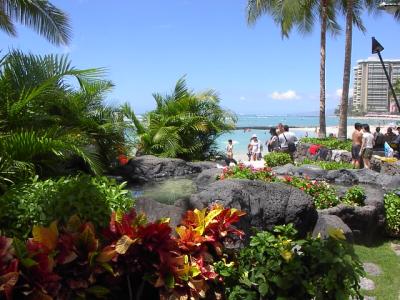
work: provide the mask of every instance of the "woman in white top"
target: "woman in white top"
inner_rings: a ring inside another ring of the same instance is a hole
[[[364,123],[363,128],[362,143],[360,152],[360,156],[362,157],[364,164],[365,168],[370,169],[370,159],[372,158],[374,143],[374,137],[372,133],[370,131],[369,125]]]

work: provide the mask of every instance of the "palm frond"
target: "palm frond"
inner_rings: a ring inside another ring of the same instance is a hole
[[[13,19],[14,19],[23,24],[32,28],[51,42],[57,45],[64,44],[68,44],[71,38],[71,29],[67,15],[46,0],[7,0],[2,2],[3,6],[2,8],[6,15]]]

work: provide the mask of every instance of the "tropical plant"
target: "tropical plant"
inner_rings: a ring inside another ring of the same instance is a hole
[[[157,105],[156,109],[146,114],[142,122],[139,121],[132,110],[126,105],[124,109],[126,116],[132,120],[136,127],[137,133],[139,139],[138,148],[138,152],[142,154],[150,154],[165,157],[176,157],[188,160],[199,160],[211,155],[215,147],[215,141],[218,136],[227,131],[234,129],[236,118],[232,113],[223,110],[219,104],[219,98],[215,91],[209,90],[202,93],[195,93],[187,88],[185,79],[181,78],[177,83],[174,90],[171,95],[163,96],[159,94],[153,95]]]
[[[291,30],[296,27],[303,33],[311,31],[316,18],[320,20],[321,29],[320,48],[320,120],[319,137],[326,137],[325,103],[325,75],[326,53],[326,33],[328,29],[333,33],[337,33],[339,29],[337,22],[336,24],[334,1],[330,0],[302,0],[298,1],[286,0],[248,0],[248,24],[254,24],[258,18],[265,14],[271,15],[276,24],[280,26],[282,37],[288,37]]]
[[[315,144],[324,146],[329,149],[337,149],[342,150],[351,151],[351,146],[352,144],[351,140],[348,140],[342,141],[336,138],[313,138],[307,137],[309,138],[301,138],[301,142],[304,143]]]
[[[400,195],[399,191],[395,191],[393,192],[387,193],[384,197],[385,219],[386,223],[386,229],[387,233],[391,236],[398,237],[400,236]]]
[[[57,45],[62,44],[68,44],[70,39],[71,31],[67,15],[48,1],[46,0],[2,0],[0,3],[0,29],[8,34],[15,37],[17,34],[14,22],[15,21],[32,28],[51,42]]]
[[[147,224],[145,216],[139,215],[133,210],[128,213],[114,212],[111,217],[109,227],[100,231],[104,233],[101,239],[92,223],[84,222],[77,216],[72,216],[64,225],[53,221],[48,227],[34,226],[32,230],[33,237],[24,242],[15,238],[13,240],[0,236],[0,297],[5,296],[9,299],[22,299],[27,295],[33,299],[116,299],[120,297],[132,299],[182,299],[217,298],[221,290],[218,285],[222,278],[215,270],[213,264],[223,261],[225,254],[224,243],[233,238],[242,237],[243,233],[233,226],[244,213],[234,209],[224,209],[218,205],[208,209],[188,211],[183,218],[180,226],[176,228],[177,236],[170,235],[172,230],[166,219]]]
[[[10,236],[24,238],[28,236],[32,225],[42,225],[47,226],[55,219],[65,224],[72,215],[77,215],[84,221],[90,220],[96,227],[105,226],[108,222],[111,212],[116,210],[127,211],[133,207],[134,203],[133,199],[128,195],[129,191],[125,189],[126,183],[118,184],[114,181],[110,180],[105,177],[93,177],[86,175],[71,177],[62,177],[56,180],[50,179],[43,181],[38,181],[37,178],[30,182],[15,185],[10,188],[4,195],[0,196],[0,227],[2,232]]]
[[[291,224],[282,226],[276,226],[272,232],[259,232],[251,238],[250,244],[242,250],[229,264],[220,262],[215,264],[217,270],[224,278],[226,296],[228,300],[250,299],[315,299],[319,300],[326,299],[362,299],[359,282],[364,273],[361,262],[355,254],[351,244],[346,242],[342,230],[331,228],[330,236],[326,239],[308,237],[304,240],[296,240],[296,231]]]
[[[78,157],[83,161],[82,165],[97,174],[122,152],[126,151],[127,142],[125,132],[129,125],[124,119],[124,114],[119,110],[104,106],[102,102],[105,94],[112,88],[112,84],[108,81],[102,79],[105,69],[94,69],[80,70],[73,67],[66,56],[38,56],[30,54],[24,54],[18,51],[12,51],[2,59],[0,66],[0,139],[0,184],[4,185],[21,177],[16,173],[49,175],[65,169],[65,161],[70,162]],[[75,79],[79,84],[77,89],[71,77]]]
[[[358,186],[354,186],[349,189],[346,192],[341,201],[346,204],[358,206],[362,206],[366,203],[364,203],[366,196],[365,191],[362,187]]]
[[[276,181],[276,177],[271,168],[266,167],[262,169],[255,169],[247,167],[242,164],[237,165],[231,168],[224,168],[223,173],[217,176],[217,179],[220,180],[232,178],[233,179],[240,179],[259,180],[267,182],[271,182]]]
[[[270,167],[274,167],[284,165],[293,162],[291,157],[290,154],[281,152],[271,152],[264,156],[264,158],[266,166]]]

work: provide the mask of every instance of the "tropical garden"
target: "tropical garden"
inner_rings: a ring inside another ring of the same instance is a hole
[[[364,272],[360,260],[340,230],[332,229],[326,239],[308,236],[300,240],[291,224],[275,227],[273,231],[258,232],[240,249],[232,250],[231,245],[242,240],[244,233],[235,227],[246,212],[214,205],[208,209],[187,211],[177,228],[171,228],[168,218],[149,222],[144,215],[136,213],[134,200],[126,188],[126,183],[119,183],[106,175],[122,162],[117,157],[132,155],[132,151],[164,157],[175,157],[187,160],[204,160],[216,155],[215,141],[219,135],[234,128],[236,118],[234,114],[221,108],[218,94],[213,89],[198,93],[187,87],[185,78],[180,78],[170,95],[153,94],[157,107],[139,118],[127,103],[118,107],[106,105],[104,100],[114,84],[105,77],[106,70],[101,68],[81,69],[74,66],[66,55],[38,55],[11,50],[0,58],[0,299],[11,299],[296,299],[335,299],[362,298],[359,281]],[[288,35],[293,26],[310,31],[314,16],[321,16],[321,120],[324,124],[325,33],[327,29],[339,30],[334,16],[338,8],[331,5],[329,1],[292,1],[290,8],[287,1],[249,1],[249,22],[253,22],[264,13],[272,13],[284,36]],[[0,29],[10,35],[16,36],[16,22],[28,26],[56,45],[67,44],[70,39],[71,27],[67,15],[48,1],[0,0]],[[316,205],[331,206],[340,201],[360,205],[363,197],[362,190],[353,190],[340,200],[323,184],[286,177],[283,181],[304,190],[314,197]],[[269,181],[277,180],[268,168],[259,172],[239,168],[224,172],[223,177],[235,177]],[[349,23],[361,24],[352,1],[343,1],[341,8],[353,16]],[[389,221],[394,234],[398,234],[398,224],[395,217]],[[386,197],[397,198],[397,193]]]

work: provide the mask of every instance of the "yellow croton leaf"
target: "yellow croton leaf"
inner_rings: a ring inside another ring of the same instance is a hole
[[[50,251],[54,250],[57,244],[58,236],[57,221],[53,221],[50,225],[49,227],[35,226],[34,225],[32,231],[33,239],[34,241],[40,243],[46,247]]]
[[[125,235],[118,240],[116,244],[115,249],[118,254],[125,254],[128,250],[131,245],[135,243],[138,239],[131,239],[129,236]]]
[[[338,228],[334,228],[330,227],[332,228],[328,228],[328,233],[330,237],[335,239],[338,240],[346,240],[346,238],[342,229]]]
[[[285,250],[280,253],[283,259],[287,262],[289,262],[291,260],[292,256],[292,252],[287,250]]]
[[[116,254],[116,250],[111,247],[112,246],[107,246],[100,252],[96,258],[96,261],[101,263],[105,263],[111,260]]]

